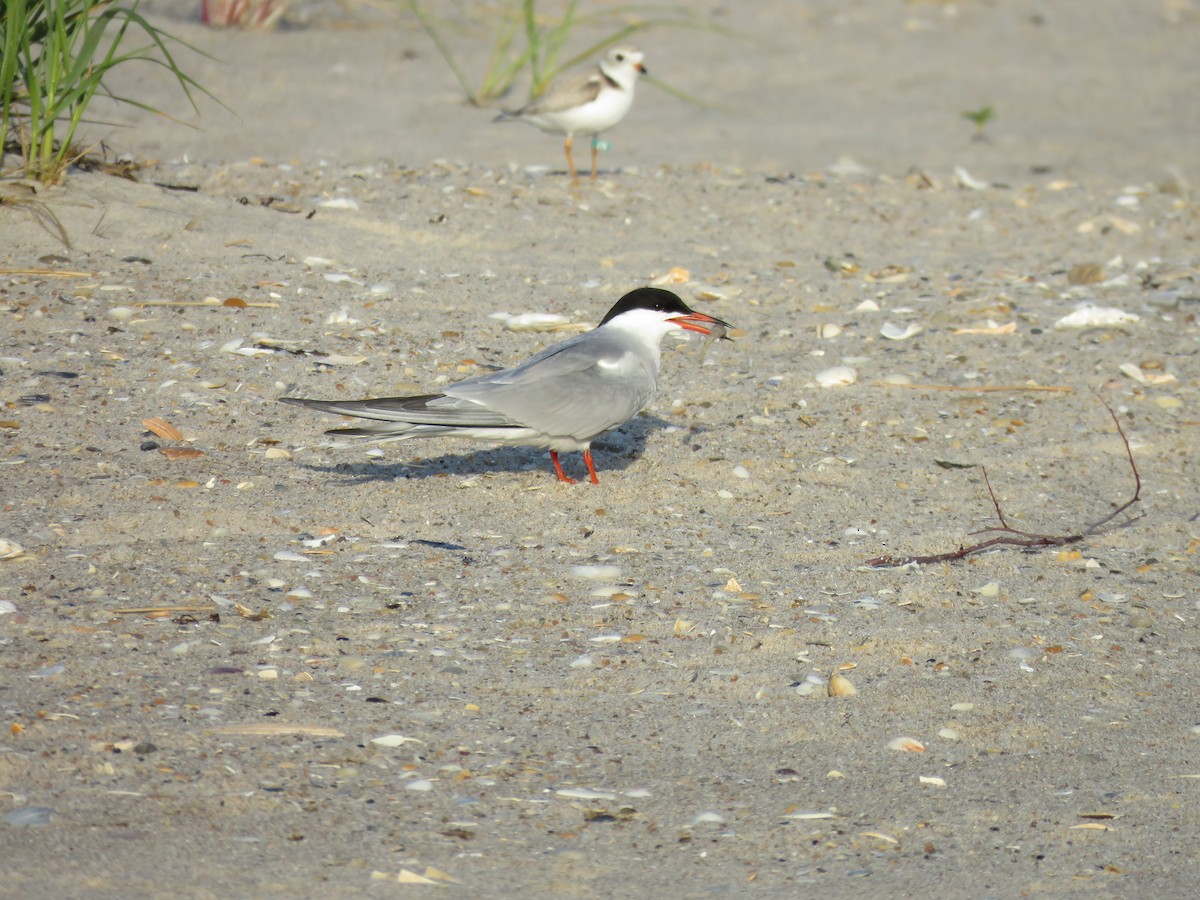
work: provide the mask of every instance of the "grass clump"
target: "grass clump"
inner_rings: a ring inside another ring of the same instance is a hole
[[[161,114],[135,97],[114,95],[106,88],[105,78],[118,66],[138,60],[166,68],[195,107],[193,89],[208,93],[179,67],[171,49],[192,48],[154,26],[138,13],[136,2],[126,6],[108,0],[3,0],[0,16],[0,149],[17,153],[22,161],[17,171],[25,177],[47,184],[59,183],[80,151],[73,148],[74,136],[97,92],[116,101]],[[141,39],[139,46],[128,46],[136,37]]]
[[[680,27],[723,30],[685,7],[654,4],[606,4],[596,12],[581,12],[579,0],[568,0],[551,13],[539,10],[537,0],[507,0],[499,6],[499,19],[489,25],[491,46],[486,67],[477,82],[470,78],[451,50],[445,32],[458,23],[434,15],[428,2],[405,0],[457,79],[470,104],[488,107],[507,94],[523,70],[529,70],[531,99],[540,96],[556,75],[581,63],[593,61],[606,50],[647,29],[665,27]],[[573,34],[581,30],[599,30],[603,36],[570,57],[564,56],[565,47]]]

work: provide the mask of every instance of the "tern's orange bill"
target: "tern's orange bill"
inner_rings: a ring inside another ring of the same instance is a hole
[[[674,317],[670,319],[685,329],[708,335],[716,330],[721,338],[727,339],[726,331],[733,327],[728,323],[715,317],[700,312],[692,312],[683,316]],[[719,326],[716,329],[709,326]]]

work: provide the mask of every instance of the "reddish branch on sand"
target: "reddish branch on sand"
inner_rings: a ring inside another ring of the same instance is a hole
[[[1054,535],[1033,533],[1014,528],[1007,522],[984,468],[983,477],[1000,525],[978,530],[970,534],[998,533],[996,537],[968,546],[960,546],[955,550],[936,554],[901,557],[887,555],[867,560],[865,566],[873,568],[899,567],[907,565],[954,561],[993,547],[1008,546],[1031,548],[1062,546],[1080,542],[1109,528],[1110,524],[1140,500],[1141,479],[1127,437],[1115,412],[1103,398],[1098,398],[1108,412],[1122,441],[1134,480],[1134,494],[1124,503],[1108,514],[1084,526],[1075,533]],[[1110,527],[1115,528],[1126,527],[1143,516],[1137,515]]]

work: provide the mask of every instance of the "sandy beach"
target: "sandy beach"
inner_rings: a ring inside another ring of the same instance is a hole
[[[752,2],[694,8],[724,30],[657,28],[635,36],[652,78],[706,102],[698,107],[644,80],[629,116],[608,134],[600,179],[570,186],[559,139],[471,106],[428,37],[402,6],[308,3],[272,34],[213,30],[196,22],[197,3],[143,3],[152,21],[208,54],[179,60],[225,106],[199,95],[198,112],[149,66],[120,72],[114,84],[181,121],[101,101],[86,132],[108,157],[141,163],[133,179],[75,170],[61,187],[0,186],[0,547],[0,895],[19,897],[387,897],[434,889],[466,897],[1184,897],[1199,891],[1200,512],[1195,450],[1200,431],[1200,257],[1196,208],[1200,8],[1195,2]],[[731,344],[667,338],[657,397],[640,416],[593,445],[600,485],[557,483],[546,452],[444,439],[331,450],[322,432],[338,420],[276,402],[284,395],[337,399],[417,393],[524,359],[565,334],[510,330],[503,314],[552,313],[588,328],[627,290],[654,282],[736,327]],[[479,15],[446,33],[477,73],[493,6],[438,4],[441,15]],[[948,553],[998,535],[985,472],[1015,544],[939,563],[877,568],[868,560]],[[961,114],[990,105],[995,115],[980,129]]]

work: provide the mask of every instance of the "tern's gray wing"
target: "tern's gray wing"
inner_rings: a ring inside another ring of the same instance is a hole
[[[450,386],[444,391],[448,397],[474,402],[509,420],[552,436],[569,436],[584,442],[630,419],[652,399],[656,384],[658,359],[639,350],[620,337],[594,330],[548,348],[515,368],[476,377]]]
[[[454,426],[512,426],[517,424],[502,414],[466,399],[447,397],[444,393],[418,396],[383,398],[352,401],[329,401],[294,398],[281,398],[281,402],[302,406],[333,414],[376,420],[383,422]]]

